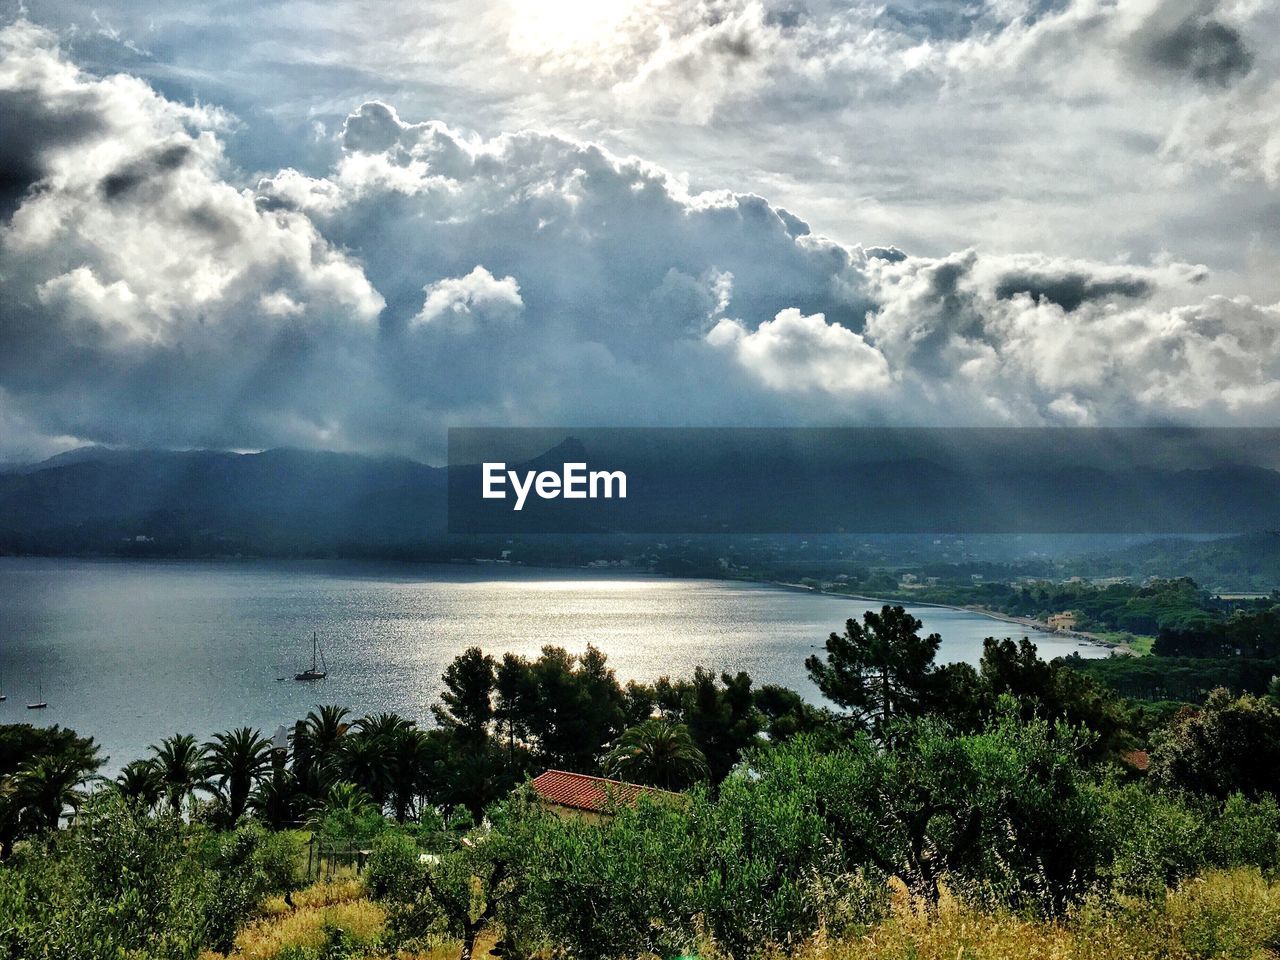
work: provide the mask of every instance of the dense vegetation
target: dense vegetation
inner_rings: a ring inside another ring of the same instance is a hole
[[[1204,704],[1157,717],[1139,711],[1064,661],[1045,663],[1030,642],[988,639],[980,667],[935,664],[939,640],[898,607],[848,621],[806,665],[830,707],[816,709],[791,690],[754,686],[745,673],[620,684],[597,649],[575,656],[551,646],[533,660],[468,650],[448,667],[429,728],[390,713],[356,718],[338,706],[318,706],[278,745],[245,728],[201,742],[186,734],[165,737],[108,783],[93,778],[102,763],[93,741],[64,730],[0,726],[0,823],[5,841],[0,872],[0,958],[234,957],[291,960],[426,956],[626,958],[656,955],[881,957],[1067,955],[1150,957],[1272,956],[1280,937],[1280,891],[1269,884],[1280,865],[1280,709],[1270,697],[1215,692]],[[654,793],[600,821],[556,816],[521,784],[544,767],[608,773],[683,793]],[[1151,748],[1148,774],[1128,762],[1135,747]]]
[[[1212,690],[1222,687],[1237,693],[1265,694],[1280,671],[1280,597],[1225,599],[1203,589],[1188,577],[1137,584],[1036,581],[1022,584],[999,583],[939,584],[908,592],[915,599],[978,607],[1044,622],[1054,614],[1073,613],[1074,629],[1151,651],[1155,658],[1125,656],[1088,660],[1072,657],[1068,664],[1122,696],[1133,700],[1202,703]]]

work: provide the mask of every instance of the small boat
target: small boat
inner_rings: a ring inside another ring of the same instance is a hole
[[[305,671],[295,674],[295,681],[307,682],[325,679],[327,675],[327,665],[324,661],[323,652],[319,649],[317,632],[313,631],[313,654],[311,667]],[[320,659],[320,664],[317,664],[317,653]],[[323,665],[323,670],[319,669],[319,665]]]
[[[36,702],[26,704],[27,709],[44,709],[48,707],[48,702],[43,698],[42,683],[38,682],[38,694]]]

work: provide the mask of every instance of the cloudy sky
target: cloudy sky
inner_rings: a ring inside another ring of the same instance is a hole
[[[440,458],[447,424],[1276,424],[1280,396],[1280,8],[1263,0],[892,0],[876,3],[817,0],[218,0],[214,2],[32,0],[0,7],[0,459],[30,459],[82,444],[253,449],[284,445]]]

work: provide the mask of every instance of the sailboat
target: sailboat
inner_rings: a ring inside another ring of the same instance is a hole
[[[305,671],[295,674],[295,681],[309,682],[323,679],[327,677],[327,665],[324,661],[323,652],[319,650],[317,633],[313,630],[313,654],[311,667]],[[317,654],[320,658],[320,664],[324,666],[324,670],[319,670],[317,662]]]
[[[28,703],[27,705],[27,709],[45,709],[48,705],[47,701],[43,698],[42,682],[38,680],[38,693],[36,702]]]

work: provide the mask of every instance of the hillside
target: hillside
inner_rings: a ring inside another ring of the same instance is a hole
[[[405,459],[283,449],[244,454],[219,451],[123,451],[87,447],[32,466],[12,468],[0,478],[0,551],[45,553],[76,552],[199,554],[302,552],[331,549],[347,542],[390,547],[442,535],[445,524],[445,470]]]

